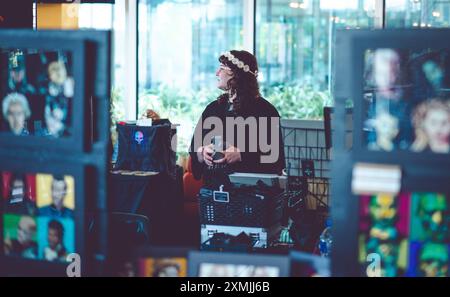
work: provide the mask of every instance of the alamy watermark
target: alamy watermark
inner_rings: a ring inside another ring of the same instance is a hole
[[[366,260],[369,263],[366,269],[366,275],[369,277],[381,277],[381,256],[377,253],[371,253],[367,255]]]
[[[81,277],[81,258],[79,254],[75,253],[72,253],[68,255],[66,259],[70,264],[69,263],[66,269],[66,275],[69,277]]]
[[[242,117],[225,117],[225,124],[222,119],[218,117],[211,116],[206,118],[198,124],[194,132],[192,149],[194,153],[200,147],[210,145],[212,138],[219,135],[225,137],[228,146],[232,146],[236,148],[241,152],[262,152],[260,159],[260,163],[274,163],[278,160],[280,153],[280,117],[248,117],[245,119]],[[176,142],[172,141],[172,149],[176,151]],[[210,131],[203,136],[203,130]]]
[[[381,277],[381,256],[377,253],[371,253],[367,255],[366,260],[369,263],[366,269],[366,275],[369,277]],[[81,258],[79,254],[75,253],[71,253],[66,258],[69,263],[66,269],[66,275],[69,277],[81,277]]]

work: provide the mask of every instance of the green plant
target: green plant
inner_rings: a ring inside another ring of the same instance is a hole
[[[143,114],[146,109],[152,109],[156,112],[163,118],[168,118],[172,123],[181,125],[177,128],[178,143],[178,155],[183,155],[187,154],[194,129],[205,107],[216,98],[221,93],[218,89],[183,90],[165,85],[161,85],[155,88],[145,90],[139,94],[139,114]]]
[[[332,99],[331,94],[327,91],[315,91],[311,86],[302,86],[298,84],[291,84],[287,85],[279,85],[268,88],[263,88],[262,92],[266,94],[266,99],[276,107],[283,119],[321,119],[323,116],[323,106],[332,106]]]
[[[125,116],[125,112],[123,96],[123,90],[122,88],[112,87],[111,92],[111,106],[110,111],[111,121],[111,125],[110,129],[111,133],[111,138],[114,146],[116,144],[117,138],[116,124],[119,120],[123,120]]]

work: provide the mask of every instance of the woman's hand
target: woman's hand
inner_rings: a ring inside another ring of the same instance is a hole
[[[212,154],[214,153],[213,146],[212,144],[198,148],[197,153],[197,157],[200,163],[204,163],[209,166],[212,166],[213,164]]]
[[[224,156],[225,157],[219,160],[213,161],[214,163],[219,164],[223,163],[230,164],[236,163],[241,161],[242,159],[241,157],[241,153],[239,149],[233,146],[230,146],[223,152]]]

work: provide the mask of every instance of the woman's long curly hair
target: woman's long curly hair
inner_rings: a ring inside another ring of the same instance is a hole
[[[235,65],[223,55],[219,56],[219,62],[229,67],[233,73],[233,77],[228,82],[227,88],[233,97],[236,93],[236,97],[233,102],[233,111],[237,114],[242,114],[249,110],[253,102],[260,97],[259,86],[256,75],[252,74],[258,72],[258,68],[257,61],[254,55],[246,51],[241,51],[231,50],[230,53],[245,64],[249,66],[251,72],[246,72]],[[229,93],[221,94],[218,99],[220,103],[227,102],[229,99]]]

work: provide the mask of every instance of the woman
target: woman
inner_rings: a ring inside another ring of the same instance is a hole
[[[194,177],[199,180],[203,174],[207,181],[215,176],[218,169],[223,169],[227,174],[233,172],[247,172],[280,174],[285,166],[283,145],[280,124],[280,116],[274,106],[261,97],[257,80],[258,70],[256,58],[250,52],[233,50],[224,54],[219,57],[220,66],[216,73],[218,79],[217,87],[225,92],[206,107],[195,130],[190,152]]]

